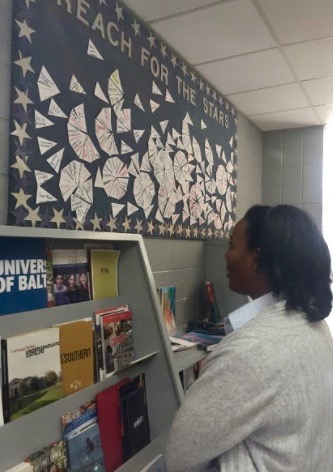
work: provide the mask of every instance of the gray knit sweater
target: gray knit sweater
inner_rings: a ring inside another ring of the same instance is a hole
[[[186,472],[207,471],[212,460],[221,472],[333,472],[333,341],[325,321],[310,324],[301,312],[286,312],[284,302],[278,302],[258,314],[253,320],[226,337],[208,357],[200,377],[192,386],[175,418],[166,448],[167,472]]]

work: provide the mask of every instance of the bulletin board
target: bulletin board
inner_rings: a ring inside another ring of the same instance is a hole
[[[8,225],[139,233],[145,236],[201,239],[227,236],[235,222],[237,162],[237,115],[233,106],[151,30],[118,2],[107,0],[13,0],[13,21]]]

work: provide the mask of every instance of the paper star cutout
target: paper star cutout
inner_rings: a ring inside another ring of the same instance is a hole
[[[136,219],[136,226],[135,224],[134,229],[136,229],[138,233],[142,232],[143,228],[143,224],[142,226],[143,221],[141,220]]]
[[[27,157],[27,153],[24,147],[23,149],[22,146],[18,143],[16,139],[14,139],[14,144],[16,148],[15,153],[16,154],[23,158],[25,158]]]
[[[207,95],[210,95],[210,88],[207,83],[206,87],[206,91]]]
[[[177,65],[177,57],[172,53],[171,64],[172,62],[174,69]]]
[[[189,228],[185,228],[186,238],[190,238],[191,234],[191,228],[187,227]]]
[[[219,239],[223,237],[222,230],[220,230],[216,232],[216,238],[220,238]]]
[[[70,211],[69,211],[67,215],[64,215],[64,218],[66,222],[65,224],[65,228],[68,229],[73,229],[74,227],[74,222],[73,217]]]
[[[21,145],[23,144],[25,138],[26,139],[31,139],[31,137],[26,133],[26,129],[27,125],[25,122],[22,127],[19,124],[15,119],[14,121],[15,127],[15,131],[11,132],[10,134],[14,136],[17,136]]]
[[[210,238],[212,237],[213,233],[212,229],[210,228],[209,228],[207,233],[207,237]]]
[[[120,19],[124,19],[123,12],[123,8],[118,5],[118,3],[116,3],[116,7],[115,9],[117,16],[117,20],[119,23]]]
[[[12,115],[17,118],[20,122],[21,123],[27,123],[28,125],[32,125],[32,122],[29,115],[32,110],[30,110],[26,112],[21,108],[17,112]]]
[[[215,89],[212,94],[212,97],[215,101],[217,99],[217,95]]]
[[[150,48],[155,47],[156,47],[155,42],[155,37],[150,33],[149,37],[147,38],[150,44]]]
[[[200,79],[200,90],[203,90],[204,88],[204,81],[203,83],[202,79]]]
[[[170,223],[171,224],[167,225],[167,231],[171,237],[175,232],[174,227],[171,223]]]
[[[106,227],[107,226],[109,227],[111,232],[114,230],[117,230],[118,228],[117,223],[116,225],[117,219],[115,218],[110,217],[108,223],[106,223]]]
[[[58,212],[54,207],[53,209],[54,217],[51,219],[51,223],[56,223],[58,230],[63,222],[64,224],[65,222],[65,218],[64,220],[63,215],[64,209],[62,209]]]
[[[48,211],[48,209],[46,206],[44,213],[41,213],[40,211],[41,223],[40,227],[50,227],[50,224],[51,216]]]
[[[188,75],[187,68],[186,64],[184,62],[183,65],[181,68],[183,72],[184,77],[185,76]]]
[[[29,99],[28,95],[28,91],[26,89],[26,92],[23,92],[16,87],[15,88],[16,92],[18,96],[14,102],[14,104],[21,104],[25,111],[27,112],[27,107],[29,104],[33,104],[33,101]]]
[[[12,164],[10,167],[14,168],[12,169],[17,169],[19,172],[20,178],[22,178],[24,174],[24,172],[31,172],[30,168],[26,165],[26,163],[20,156],[16,155],[15,154],[16,163]]]
[[[195,228],[193,230],[193,237],[197,238],[198,236],[198,230],[199,229]]]
[[[21,52],[19,49],[19,55],[20,59],[13,62],[16,64],[20,67],[22,68],[23,77],[25,77],[28,71],[34,73],[34,71],[31,66],[30,64],[32,57],[23,57]]]
[[[40,222],[41,220],[41,219],[38,214],[39,212],[39,207],[40,209],[39,205],[35,210],[28,208],[28,214],[25,218],[25,221],[30,221],[32,226],[35,227],[37,222]]]
[[[227,101],[225,105],[227,111],[228,109],[229,111],[229,104]]]
[[[197,79],[193,71],[191,71],[191,83],[192,81],[195,85]]]
[[[24,19],[22,23],[17,20],[15,20],[20,29],[19,35],[19,39],[21,37],[26,37],[31,44],[32,44],[31,35],[32,34],[36,31],[29,27],[25,20]]]
[[[25,0],[26,5],[29,10],[30,7],[30,2],[35,3],[35,0]]]
[[[160,235],[164,235],[166,231],[166,228],[164,224],[162,222],[162,224],[158,226],[158,227],[160,234]]]
[[[181,235],[182,235],[183,231],[183,227],[182,229],[181,225],[178,225],[176,230],[176,234]]]
[[[163,58],[167,57],[166,46],[162,43],[161,42],[161,47],[160,52],[162,53],[163,57]]]
[[[75,230],[84,230],[84,226],[83,223],[80,222],[77,218],[73,218],[74,221],[76,225],[75,228]]]
[[[20,176],[17,174],[13,174],[12,176],[15,181],[14,186],[14,190],[17,191],[21,188],[24,192],[28,192],[28,190],[30,187],[30,186],[35,184],[35,181],[31,182],[27,181],[29,180],[24,175],[21,179]],[[31,176],[32,178],[32,173]]]
[[[152,222],[148,222],[148,228],[147,232],[151,234],[152,235],[154,231],[154,223]]]
[[[26,215],[26,211],[24,210],[22,206],[18,209],[10,212],[15,218],[15,225],[17,226],[22,225],[26,225],[25,221],[24,220]]]
[[[93,231],[99,230],[100,232],[101,228],[101,224],[102,218],[98,218],[96,212],[94,218],[90,220],[93,226]]]
[[[135,18],[134,17],[134,22],[131,26],[133,27],[135,34],[135,38],[137,35],[141,36],[140,29],[140,24],[136,22]]]
[[[206,236],[206,230],[205,229],[201,229],[200,233],[202,238],[204,239]]]
[[[123,223],[122,224],[122,225],[125,230],[125,232],[130,230],[130,219],[129,221],[127,217],[125,217],[125,219]]]
[[[27,210],[29,207],[27,201],[31,196],[32,195],[25,194],[22,188],[21,188],[18,193],[13,192],[11,193],[17,201],[16,200],[16,204],[15,209],[16,209],[21,206],[25,207]]]
[[[219,99],[219,103],[222,107],[223,103],[223,99],[221,96]]]

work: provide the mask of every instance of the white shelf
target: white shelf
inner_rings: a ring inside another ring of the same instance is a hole
[[[180,372],[188,367],[205,358],[209,353],[206,351],[195,347],[191,347],[191,348],[173,353],[176,366],[178,372]]]
[[[135,472],[140,470],[158,454],[163,451],[165,440],[164,432],[170,428],[173,417],[179,407],[183,394],[178,373],[174,367],[174,360],[166,332],[154,281],[143,241],[141,235],[90,232],[10,227],[0,227],[0,239],[10,237],[21,237],[24,244],[28,244],[27,238],[38,238],[45,239],[48,245],[54,248],[83,248],[85,243],[98,242],[112,242],[114,248],[121,251],[118,269],[118,277],[119,297],[91,301],[0,316],[0,335],[4,337],[22,333],[76,319],[92,316],[93,311],[120,303],[128,303],[133,313],[133,334],[135,359],[131,365],[109,377],[89,387],[11,422],[0,428],[0,472],[4,471],[22,461],[31,454],[61,438],[61,415],[90,400],[94,399],[98,393],[126,377],[133,378],[140,373],[145,372],[150,429],[152,442],[121,467],[119,471]],[[12,446],[19,443],[19,447]]]

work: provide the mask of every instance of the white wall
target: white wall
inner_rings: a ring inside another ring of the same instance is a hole
[[[323,201],[322,194],[323,166],[323,126],[318,126],[291,130],[275,131],[264,133],[263,164],[262,184],[263,188],[263,204],[270,204],[284,203],[297,205],[310,213],[316,221],[320,229],[322,228]]]

